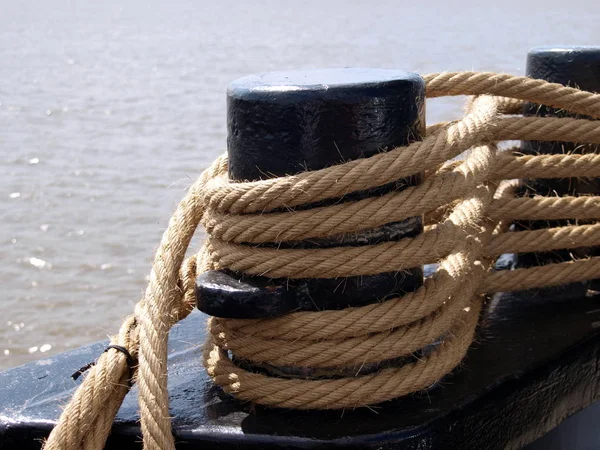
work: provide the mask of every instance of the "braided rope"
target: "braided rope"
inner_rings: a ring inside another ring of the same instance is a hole
[[[194,303],[194,279],[199,272],[221,268],[274,277],[334,277],[405,270],[433,261],[440,265],[418,290],[384,302],[332,311],[301,311],[272,319],[211,319],[204,357],[208,374],[226,391],[243,400],[270,406],[301,409],[358,407],[387,400],[430,387],[459,364],[472,341],[481,308],[481,293],[533,288],[600,277],[600,257],[509,271],[489,271],[493,256],[507,252],[528,252],[592,246],[599,241],[600,228],[596,222],[534,231],[506,232],[511,220],[594,219],[600,217],[598,197],[512,197],[510,178],[573,177],[600,177],[600,155],[520,156],[511,151],[498,152],[495,143],[506,140],[570,141],[586,144],[600,144],[600,128],[594,120],[505,116],[519,113],[524,101],[544,104],[600,119],[600,95],[537,80],[501,74],[464,72],[426,75],[427,96],[474,95],[462,120],[429,126],[425,140],[367,158],[293,176],[248,183],[231,183],[227,178],[227,159],[221,156],[194,183],[172,217],[157,252],[146,292],[111,343],[124,347],[138,363],[132,381],[138,382],[142,432],[146,449],[174,449],[166,383],[167,338],[170,327],[189,313]],[[117,411],[129,388],[129,368],[123,352],[103,353],[73,396],[45,444],[45,449],[102,449]],[[385,244],[325,249],[272,249],[252,244],[277,243],[356,232],[423,214],[428,225],[423,235]],[[421,172],[428,174],[423,184],[379,197],[290,212],[280,211],[372,188]],[[259,364],[354,371],[353,376],[322,379],[289,379],[254,373],[237,365],[240,359]],[[184,261],[184,254],[200,221],[210,235],[198,254]],[[365,366],[409,356],[404,365],[383,365],[374,371],[362,371]],[[418,358],[410,360],[411,355],[425,347],[429,349]],[[452,159],[466,153],[462,161]]]

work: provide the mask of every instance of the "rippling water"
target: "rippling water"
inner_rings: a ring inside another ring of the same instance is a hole
[[[39,2],[0,0],[0,34],[0,368],[6,368],[115,334],[123,317],[130,312],[143,291],[153,252],[176,204],[201,169],[225,148],[225,91],[228,81],[253,72],[302,67],[370,66],[404,69],[421,73],[448,70],[489,70],[523,73],[526,50],[540,44],[599,44],[600,5],[584,1],[485,2],[469,0],[454,4],[443,1],[416,2],[331,0],[218,2],[178,1],[77,2],[54,0]],[[429,105],[429,121],[447,120],[460,114],[461,107],[455,101],[436,101]]]

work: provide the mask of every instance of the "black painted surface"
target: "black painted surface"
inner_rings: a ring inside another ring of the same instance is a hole
[[[322,412],[267,409],[243,404],[224,394],[210,382],[201,366],[200,346],[205,315],[194,313],[175,327],[171,333],[169,357],[169,387],[178,449],[199,448],[322,448],[490,450],[520,448],[543,435],[566,418],[600,398],[600,294],[575,300],[561,297],[549,298],[521,293],[517,295],[500,294],[487,302],[475,342],[461,367],[427,392],[410,396],[370,409]],[[46,436],[67,400],[81,380],[74,382],[69,374],[102,353],[105,343],[100,343],[0,373],[0,448],[26,450],[41,447],[37,438]],[[140,448],[135,387],[119,411],[108,448]],[[588,430],[591,441],[572,440],[580,444],[562,448],[572,450],[583,449],[599,435],[600,429]]]
[[[319,169],[346,161],[369,156],[422,138],[425,126],[424,81],[417,75],[401,71],[366,68],[347,68],[272,72],[248,76],[231,83],[227,93],[229,175],[233,181],[255,180]],[[206,273],[197,279],[197,301],[199,309],[214,316],[243,318],[271,317],[296,310],[338,309],[386,300],[416,289],[422,282],[422,271],[418,268],[406,271],[373,275],[331,279],[274,280],[264,277],[250,277],[232,272]],[[368,245],[415,236],[423,230],[420,216],[399,222],[390,223],[374,230],[291,243],[270,243],[265,246],[305,248],[319,248]],[[346,195],[343,199],[332,199],[319,205],[383,194],[392,190],[401,190],[420,182],[419,173],[375,189]]]
[[[600,402],[596,402],[582,411],[570,417],[563,422],[556,428],[527,447],[526,450],[561,450],[578,449],[593,450],[600,449],[600,434],[599,430],[600,410]]]
[[[537,79],[541,79],[594,92],[600,92],[600,47],[541,47],[530,50],[527,60],[527,75]],[[532,179],[524,180],[524,187],[521,191],[521,195],[530,196],[535,195],[554,196],[600,194],[600,179],[580,178],[565,178],[561,179]],[[600,256],[600,248],[589,248],[520,254],[518,258],[519,266],[526,267],[555,262],[568,261],[574,257],[578,259],[588,256]],[[527,141],[522,143],[521,152],[525,154],[569,154],[598,153],[598,146],[573,143]],[[588,118],[580,115],[571,114],[563,110],[528,103],[523,112],[527,115]],[[517,230],[546,228],[575,224],[575,221],[555,220],[553,221],[523,221],[515,224]],[[600,284],[596,279],[592,282],[576,283],[567,288],[583,294],[590,285],[596,289]]]

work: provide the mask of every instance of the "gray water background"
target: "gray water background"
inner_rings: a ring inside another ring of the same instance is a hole
[[[487,70],[523,74],[526,51],[536,45],[600,43],[600,3],[589,1],[428,1],[424,2],[328,0],[283,1],[77,1],[0,1],[0,370],[88,343],[115,332],[144,290],[153,254],[173,209],[195,177],[225,148],[225,90],[229,81],[254,72],[305,67],[369,66],[404,69],[421,73],[457,70]],[[436,100],[427,105],[429,123],[458,117],[463,106],[455,100]]]

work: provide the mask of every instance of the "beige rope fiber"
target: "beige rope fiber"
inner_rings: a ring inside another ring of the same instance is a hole
[[[436,262],[437,270],[415,291],[380,303],[329,311],[301,311],[270,319],[210,319],[204,354],[206,370],[219,387],[243,400],[274,407],[305,409],[353,408],[378,403],[430,387],[459,365],[471,343],[481,310],[483,293],[525,289],[600,278],[600,257],[508,271],[491,271],[493,258],[499,254],[589,247],[600,243],[600,211],[599,197],[514,197],[512,178],[600,177],[600,154],[522,156],[511,150],[498,150],[497,143],[509,140],[555,141],[600,144],[600,122],[582,119],[517,116],[525,100],[600,119],[600,95],[528,78],[492,73],[461,72],[426,75],[427,96],[473,95],[461,120],[429,126],[425,140],[367,158],[293,176],[236,184],[227,179],[227,157],[221,156],[192,186],[171,219],[155,257],[148,289],[111,343],[125,347],[138,363],[132,380],[124,353],[113,350],[101,355],[67,405],[44,446],[46,450],[102,449],[130,381],[138,383],[142,431],[145,449],[174,449],[167,388],[167,340],[170,327],[189,313],[194,304],[194,280],[203,270],[224,269],[276,278],[334,278],[405,270]],[[420,236],[375,245],[321,249],[275,248],[255,245],[327,237],[374,228],[421,214],[427,226]],[[352,192],[374,188],[423,171],[427,175],[423,184],[381,196],[306,209],[293,208],[326,199],[339,199]],[[293,378],[252,372],[239,360],[258,365],[324,371],[338,376]],[[512,232],[507,229],[513,220],[570,219],[575,225],[539,230]],[[194,231],[201,222],[209,235],[198,255],[183,261]]]

